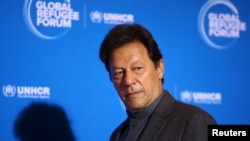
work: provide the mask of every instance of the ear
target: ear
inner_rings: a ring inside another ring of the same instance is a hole
[[[161,59],[158,61],[157,72],[158,70],[158,75],[159,79],[162,79],[164,74],[164,63],[163,59]]]

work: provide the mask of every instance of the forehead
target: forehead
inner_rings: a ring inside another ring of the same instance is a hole
[[[146,61],[151,61],[148,55],[147,49],[146,48],[142,43],[138,42],[133,42],[126,44],[116,49],[111,53],[110,58],[110,65],[115,65],[115,66],[119,64],[123,64],[139,62]]]

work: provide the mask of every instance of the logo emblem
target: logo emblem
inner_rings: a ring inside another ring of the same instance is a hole
[[[184,102],[191,102],[192,98],[192,93],[186,90],[187,91],[182,91],[181,94],[181,100]]]
[[[239,16],[239,14],[237,8],[228,0],[208,0],[205,4],[201,9],[198,20],[199,30],[202,37],[207,44],[212,47],[218,49],[224,49],[229,47],[237,41],[240,37],[240,32],[242,31],[246,31],[246,23],[240,21]]]
[[[2,91],[3,91],[3,95],[6,97],[13,97],[16,93],[16,87],[8,84],[9,85],[3,86]]]
[[[43,0],[45,1],[37,0],[25,0],[23,11],[24,20],[25,20],[27,26],[32,33],[39,37],[43,39],[56,39],[62,36],[67,33],[67,32],[72,26],[72,21],[77,20],[79,20],[79,12],[75,11],[71,8],[71,4],[69,0],[65,1],[63,0],[59,1],[59,0],[55,1]]]
[[[90,13],[90,17],[92,21],[92,22],[96,23],[100,23],[102,20],[103,14],[101,12],[97,11],[94,11]]]

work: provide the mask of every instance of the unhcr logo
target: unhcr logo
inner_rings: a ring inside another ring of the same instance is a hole
[[[184,102],[191,103],[191,102],[195,103],[199,104],[197,103],[204,104],[221,104],[222,98],[222,94],[218,92],[193,92],[186,90],[184,91],[182,91],[180,95],[181,96],[181,100]]]
[[[105,24],[116,24],[129,23],[133,23],[134,21],[134,16],[133,14],[121,13],[114,13],[106,12],[102,12],[95,10],[97,11],[94,11],[90,12],[90,18],[93,23],[99,23],[103,22]]]
[[[8,84],[9,85],[5,85],[2,87],[3,95],[6,97],[14,97],[15,95],[19,98],[37,98],[46,99],[50,98],[50,88],[48,87],[44,87],[40,86],[36,87],[32,86],[16,86]]]

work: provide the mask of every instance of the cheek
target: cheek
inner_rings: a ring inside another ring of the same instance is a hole
[[[120,87],[118,83],[113,82],[113,84],[116,90],[119,91],[120,88],[118,87]]]
[[[158,78],[158,74],[157,76],[156,73],[151,73],[145,76],[141,77],[140,82],[141,80],[141,83],[145,89],[149,89],[154,86],[157,82]]]
[[[118,95],[122,95],[119,93],[122,93],[123,89],[124,89],[121,84],[122,83],[117,82],[113,82],[113,83],[115,90],[120,94]]]
[[[139,79],[142,83],[146,84],[155,83],[153,82],[155,78],[156,80],[156,76],[155,73],[146,73],[139,78]]]

